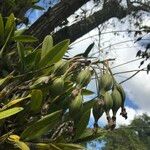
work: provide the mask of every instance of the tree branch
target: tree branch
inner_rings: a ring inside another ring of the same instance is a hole
[[[31,26],[25,33],[25,34],[29,34],[34,36],[38,38],[40,43],[42,40],[43,42],[44,37],[52,32],[57,26],[61,25],[62,22],[66,19],[78,9],[84,4],[90,0],[64,0],[54,6],[53,8],[49,8],[47,12],[45,13],[33,24]]]

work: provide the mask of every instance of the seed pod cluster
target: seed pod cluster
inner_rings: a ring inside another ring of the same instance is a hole
[[[102,114],[100,113],[102,109],[106,114],[109,126],[112,130],[115,126],[116,124],[116,114],[118,110],[121,106],[122,109],[121,114],[124,118],[127,118],[127,114],[125,108],[124,109],[124,104],[126,96],[124,90],[121,85],[119,85],[115,80],[113,76],[112,78],[112,75],[107,72],[101,76],[99,83],[100,91],[100,97],[98,98],[102,99],[103,103],[103,105],[99,105],[97,102],[93,108],[93,115],[95,119],[95,123],[97,123],[98,119],[100,118]],[[110,115],[110,110],[112,110],[113,114],[112,118]]]
[[[77,83],[79,87],[83,87],[87,86],[90,81],[92,75],[91,74],[91,70],[90,72],[89,68],[85,68],[87,69],[81,71],[77,77]]]

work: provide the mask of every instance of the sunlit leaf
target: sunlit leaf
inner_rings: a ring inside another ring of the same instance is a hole
[[[24,35],[19,35],[12,38],[14,39],[14,40],[18,42],[30,43],[38,41],[37,40],[37,38],[33,37],[34,36]]]
[[[49,51],[51,51],[51,50],[53,46],[53,39],[51,35],[47,35],[44,39],[42,47],[41,58],[41,59],[46,56]]]
[[[15,146],[21,150],[30,150],[30,149],[26,143],[21,141],[16,141],[15,144]]]
[[[69,45],[69,40],[65,40],[61,42],[56,45],[43,57],[39,63],[39,67],[44,67],[45,65],[49,65],[57,62],[61,59],[62,59],[63,56],[67,50]]]
[[[2,110],[4,110],[17,104],[23,101],[24,100],[25,100],[31,97],[30,94],[29,96],[16,99],[12,100],[2,107]]]
[[[6,84],[14,77],[11,75],[9,75],[4,78],[0,79],[0,87],[2,86],[6,86],[4,85]]]
[[[7,19],[5,27],[5,38],[7,38],[10,34],[11,36],[10,32],[11,34],[13,30],[11,30],[15,28],[15,18],[13,13],[11,14],[10,15]]]
[[[6,110],[0,112],[0,119],[3,119],[11,116],[23,110],[23,108],[21,107],[16,107]]]

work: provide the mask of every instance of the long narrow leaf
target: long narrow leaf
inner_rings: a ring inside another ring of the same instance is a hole
[[[19,35],[12,38],[16,41],[19,42],[29,43],[36,42],[38,39],[32,36],[24,35]]]
[[[16,107],[14,108],[13,108],[0,112],[0,119],[3,119],[11,116],[23,110],[23,108],[21,107]]]
[[[13,30],[11,30],[15,28],[15,18],[13,13],[11,14],[10,15],[7,20],[6,22],[5,29],[5,38],[6,38],[11,35],[10,32],[12,33]]]
[[[52,36],[48,35],[44,38],[44,40],[42,46],[41,59],[46,56],[47,53],[50,52],[53,46],[53,40]]]
[[[0,45],[3,44],[4,38],[4,24],[3,19],[1,13],[0,16]]]
[[[61,58],[62,60],[62,58],[67,50],[69,45],[69,40],[65,40],[61,42],[54,46],[46,55],[46,56],[43,57],[39,63],[39,67],[45,67],[43,66],[48,65],[58,62]]]
[[[25,129],[21,135],[21,138],[27,141],[34,139],[34,138],[38,136],[34,136],[37,135],[38,130],[39,131],[41,132],[41,130],[45,127],[49,125],[49,128],[53,128],[56,124],[57,123],[59,122],[62,112],[63,111],[57,111],[53,113],[52,113],[48,115],[47,115],[41,119]]]

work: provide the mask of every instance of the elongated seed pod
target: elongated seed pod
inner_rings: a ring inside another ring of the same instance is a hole
[[[51,86],[51,90],[55,93],[59,94],[63,92],[64,86],[64,78],[62,77],[55,79]]]
[[[91,77],[91,70],[90,72],[89,68],[85,68],[87,69],[81,71],[77,77],[77,83],[79,87],[82,87],[87,86],[90,81]]]
[[[81,109],[82,111],[83,99],[81,93],[79,92],[77,96],[73,99],[72,100],[69,107],[69,114],[72,119],[77,119],[80,115]]]
[[[119,108],[121,107],[122,103],[122,98],[120,93],[117,89],[116,86],[113,90],[111,96],[112,94],[113,104],[112,110],[113,112],[113,116],[116,116],[116,114]]]
[[[69,67],[69,62],[67,61],[61,60],[55,64],[54,67],[54,71],[53,71],[56,76],[59,76],[64,74]]]
[[[101,100],[97,100],[95,104],[96,105],[94,105],[92,110],[95,121],[96,125],[98,121],[101,116],[102,116],[104,112],[104,107],[103,109],[104,102]]]
[[[113,82],[112,76],[108,73],[105,73],[101,76],[100,81],[100,90],[108,91],[112,88]]]
[[[127,118],[127,113],[124,105],[126,97],[126,96],[125,92],[123,88],[120,84],[116,84],[118,85],[116,86],[118,91],[120,92],[122,99],[121,111],[120,115],[122,115],[126,120]]]
[[[104,108],[107,113],[110,109],[112,109],[113,105],[113,102],[112,97],[109,92],[106,92],[104,95]]]

